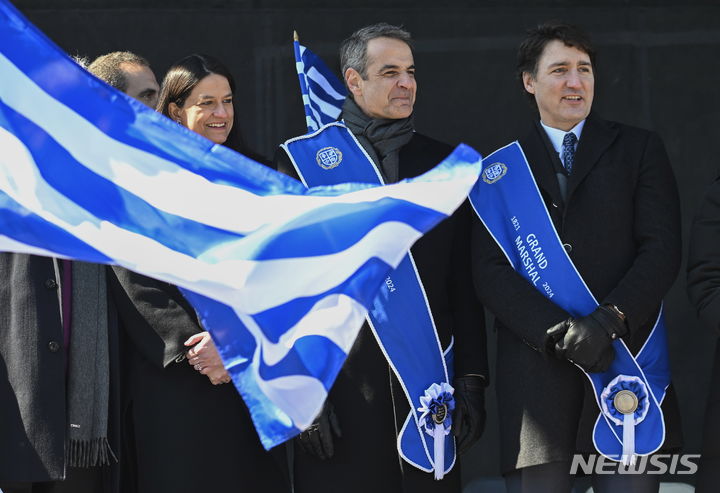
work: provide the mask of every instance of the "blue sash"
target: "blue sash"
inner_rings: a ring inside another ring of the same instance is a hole
[[[418,412],[425,402],[420,399],[433,384],[448,384],[452,377],[452,360],[448,363],[444,357],[424,290],[411,254],[409,253],[386,280],[375,300],[369,314],[369,324],[386,358],[401,384],[411,409],[398,438],[398,452],[407,462],[426,472],[435,472],[437,477],[451,470],[455,461],[455,445],[451,434],[444,434],[444,467],[436,470],[433,457],[434,439],[423,428],[423,415]],[[376,184],[383,184],[383,180],[374,163],[350,131],[339,121],[324,126],[314,133],[288,140],[283,146],[304,184],[308,187],[353,182]],[[447,358],[452,359],[452,351],[448,348]]]
[[[599,305],[567,254],[554,227],[522,149],[518,143],[514,142],[483,159],[483,172],[469,196],[474,209],[515,270],[547,297],[574,317],[588,315]],[[613,342],[616,356],[608,371],[603,373],[585,373],[592,385],[600,411],[593,433],[594,444],[599,453],[613,460],[622,461],[628,465],[634,462],[635,455],[648,455],[658,450],[665,440],[665,424],[660,406],[670,381],[670,376],[665,326],[661,308],[657,321],[642,348],[634,358],[624,342],[619,339]],[[629,395],[617,396],[622,391],[633,393],[638,400],[636,410],[628,409],[621,402]]]

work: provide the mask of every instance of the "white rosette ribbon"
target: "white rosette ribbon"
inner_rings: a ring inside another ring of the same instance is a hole
[[[439,383],[433,383],[420,398],[421,407],[417,409],[421,413],[419,420],[426,433],[432,436],[434,444],[433,450],[434,462],[434,479],[439,480],[444,478],[445,460],[444,447],[446,435],[450,434],[452,423],[452,413],[455,407],[455,401],[453,396],[454,388],[446,382]]]
[[[616,425],[623,427],[622,446],[623,444],[622,464],[627,467],[635,464],[637,456],[635,452],[635,426],[644,420],[649,410],[648,400],[649,396],[648,390],[643,380],[636,376],[618,375],[604,389],[601,394],[601,405],[602,411],[606,418]],[[616,408],[617,399],[621,393],[625,393],[625,402],[634,403],[634,410],[631,405],[627,408],[621,405],[621,409]]]

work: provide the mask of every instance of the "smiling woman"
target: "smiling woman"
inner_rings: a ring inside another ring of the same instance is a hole
[[[169,69],[162,83],[157,110],[180,124],[218,144],[222,144],[247,155],[247,150],[243,144],[235,118],[233,99],[235,88],[234,80],[228,69],[218,60],[208,55],[192,54],[177,61]]]
[[[231,381],[209,333],[204,329],[193,308],[176,286],[113,266],[109,282],[128,341],[123,353],[124,383],[126,390],[122,396],[123,453],[120,491],[138,493],[185,493],[239,491],[261,491],[265,493],[289,493],[290,488],[286,478],[284,449],[277,447],[278,461],[262,448],[246,407]],[[248,155],[240,139],[233,104],[234,81],[228,70],[216,59],[203,55],[190,55],[175,63],[164,78],[157,107],[158,111],[214,143],[223,145]]]
[[[169,102],[168,109],[171,117],[191,130],[219,144],[224,144],[233,126],[234,111],[232,90],[226,77],[213,73],[200,80],[190,93],[182,106],[180,106],[174,102]]]

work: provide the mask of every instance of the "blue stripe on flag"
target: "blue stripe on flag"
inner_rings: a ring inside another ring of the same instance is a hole
[[[198,315],[205,325],[212,328],[211,333],[219,352],[223,355],[226,368],[231,369],[235,372],[245,371],[252,361],[252,356],[257,346],[256,340],[239,319],[233,308],[225,304],[184,288],[181,290],[186,298],[190,301],[197,310]],[[238,358],[237,355],[245,355]]]
[[[257,260],[267,260],[287,257],[291,251],[292,255],[301,257],[331,254],[345,250],[361,239],[377,224],[390,221],[402,222],[420,231],[427,229],[430,224],[434,224],[446,217],[440,213],[408,202],[390,198],[384,198],[377,201],[352,204],[333,204],[316,209],[312,216],[303,216],[289,222],[271,241],[257,250],[255,256]],[[404,202],[405,207],[398,207],[399,202]],[[327,235],[332,231],[332,236]]]
[[[61,253],[67,256],[82,257],[87,261],[98,263],[112,263],[111,259],[61,228],[47,221],[18,204],[4,192],[0,190],[0,234],[29,245],[51,251]]]
[[[331,289],[315,295],[297,298],[289,302],[252,315],[253,320],[258,324],[266,338],[276,344],[284,334],[301,320],[319,301],[332,294],[344,294],[365,306],[370,306],[375,296],[375,291],[366,289],[368,284],[374,279],[377,286],[381,285],[382,273],[388,272],[388,264],[377,258],[370,258],[345,281]]]
[[[306,68],[306,73],[309,72],[311,67],[315,67],[318,72],[324,76],[335,92],[343,96],[342,101],[347,94],[347,90],[344,84],[337,78],[333,72],[318,55],[305,47],[302,58]],[[337,100],[334,96],[328,96],[331,97]]]
[[[282,360],[273,365],[267,365],[261,357],[259,369],[259,374],[262,379],[267,381],[286,376],[290,374],[313,376],[321,381],[327,392],[330,388],[345,359],[346,355],[340,347],[328,338],[318,335],[312,335],[299,338],[294,342],[293,347]]]

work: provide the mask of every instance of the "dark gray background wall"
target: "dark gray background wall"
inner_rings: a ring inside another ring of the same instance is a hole
[[[682,199],[685,252],[690,221],[708,184],[717,176],[719,166],[715,158],[718,133],[720,70],[717,53],[720,46],[720,6],[711,1],[675,0],[632,2],[628,0],[535,2],[530,0],[489,1],[367,0],[354,9],[333,1],[247,0],[109,0],[16,0],[16,6],[68,53],[93,56],[124,48],[145,55],[150,61],[160,79],[171,62],[194,51],[216,55],[230,67],[239,83],[236,105],[248,143],[270,157],[278,143],[305,130],[290,39],[295,28],[304,43],[337,68],[336,47],[345,36],[362,25],[380,21],[402,24],[415,36],[419,86],[415,126],[423,132],[453,143],[464,141],[486,154],[517,137],[532,114],[513,75],[515,51],[525,29],[547,19],[563,19],[583,26],[593,37],[599,50],[595,109],[604,117],[656,130],[663,136],[674,167]],[[672,364],[682,408],[687,453],[699,453],[704,409],[716,336],[700,326],[685,296],[684,268],[667,298]],[[484,438],[463,461],[466,481],[479,475],[497,475],[497,438],[494,402],[491,396],[490,417]]]

